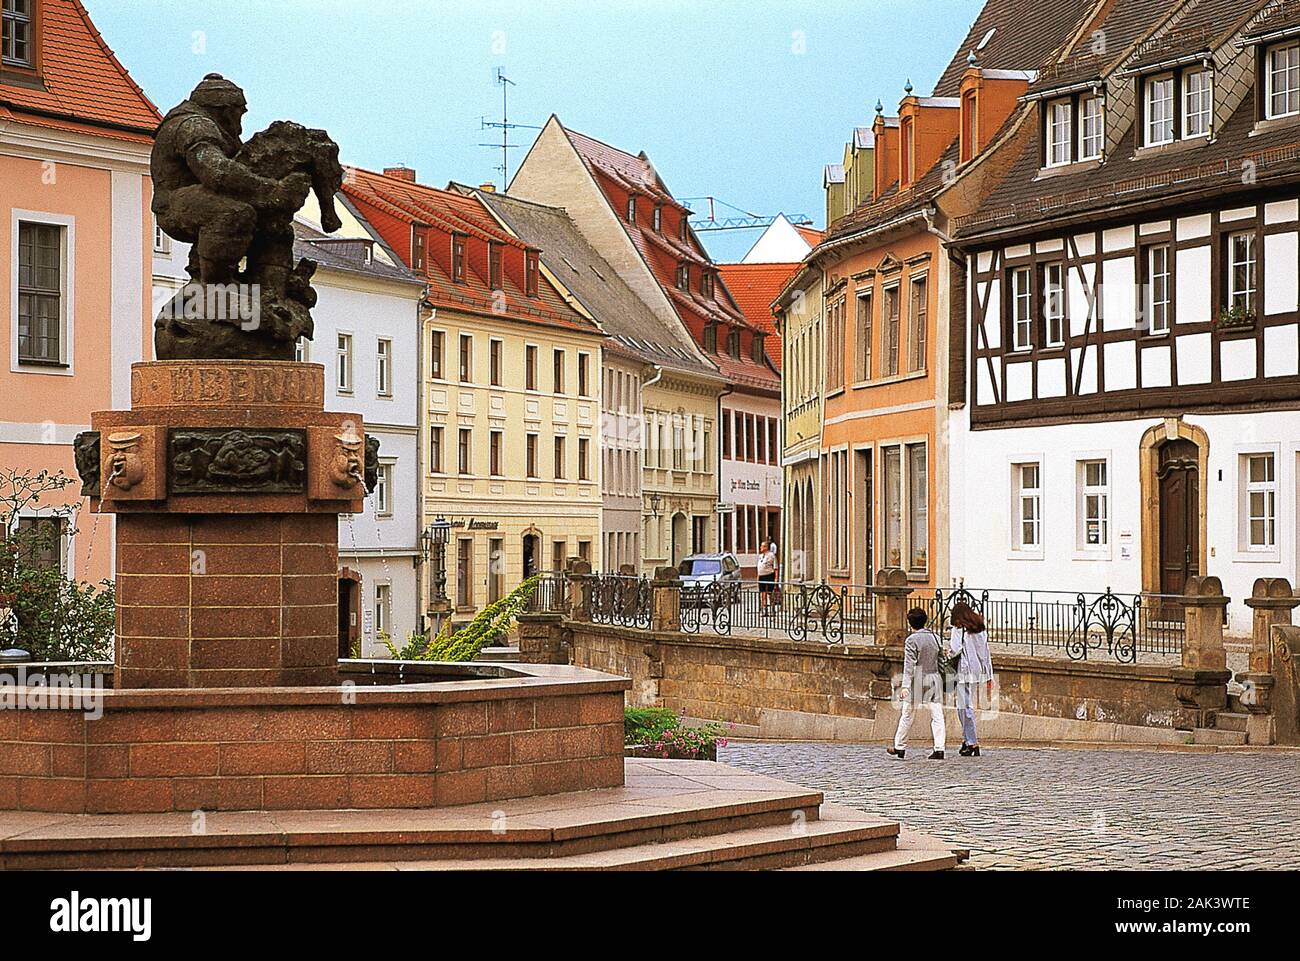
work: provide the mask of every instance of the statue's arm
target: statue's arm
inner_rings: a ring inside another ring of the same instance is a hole
[[[198,141],[186,150],[186,160],[191,170],[203,185],[213,192],[253,202],[255,198],[272,197],[281,192],[278,181],[256,175],[244,165],[226,156],[218,146],[209,141]]]

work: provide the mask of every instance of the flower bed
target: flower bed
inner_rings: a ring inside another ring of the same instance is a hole
[[[629,708],[625,709],[625,755],[632,757],[654,757],[670,759],[716,760],[718,747],[727,745],[724,725],[715,722],[696,727],[683,725],[679,716],[669,710],[660,708]]]

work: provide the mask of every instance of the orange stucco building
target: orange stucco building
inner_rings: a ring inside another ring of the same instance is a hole
[[[75,479],[64,492],[63,503],[81,504],[71,444],[76,434],[89,427],[91,411],[128,405],[131,362],[152,357],[151,290],[154,240],[148,158],[159,113],[102,41],[79,0],[27,0],[3,6],[5,44],[0,66],[0,314],[0,466],[7,470],[59,470]],[[82,513],[62,539],[59,562],[65,571],[85,580],[98,580],[112,573],[113,518]],[[18,524],[39,524],[54,503],[24,509]]]

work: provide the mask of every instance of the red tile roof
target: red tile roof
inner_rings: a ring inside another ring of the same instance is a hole
[[[750,321],[735,301],[724,280],[718,280],[711,297],[704,296],[693,282],[686,291],[678,288],[676,274],[678,265],[684,261],[699,268],[712,267],[711,259],[692,231],[684,241],[671,230],[656,231],[652,222],[640,217],[635,224],[628,223],[611,190],[649,198],[682,211],[689,209],[674,199],[644,152],[634,155],[586,135],[564,128],[570,142],[600,187],[625,230],[698,343],[703,345],[702,330],[710,323],[722,325],[718,338],[719,346],[725,345],[727,329],[734,327],[765,332],[765,328]],[[780,390],[779,375],[767,364],[756,361],[746,349],[738,360],[722,352],[708,355],[734,383],[769,391]]]
[[[0,114],[23,122],[59,129],[92,133],[148,143],[161,117],[156,107],[132,79],[104,41],[79,0],[44,0],[39,4],[37,25],[40,39],[40,85],[0,81]],[[12,75],[22,72],[10,66],[6,70]]]
[[[345,167],[344,194],[368,216],[373,210],[402,225],[402,230],[385,230],[380,223],[371,222],[407,266],[411,265],[409,225],[427,226],[448,239],[453,232],[516,250],[520,257],[527,246],[507,232],[473,195],[443,190],[354,167]],[[466,256],[464,283],[454,282],[430,248],[426,257],[424,277],[429,281],[428,301],[436,306],[534,323],[595,331],[596,326],[570,307],[543,275],[538,276],[538,297],[528,297],[509,269],[501,271],[505,310],[500,311],[488,278],[475,269],[473,257]]]
[[[815,247],[824,237],[824,232],[813,228],[801,225],[794,225],[796,230],[805,240],[811,247]]]
[[[775,328],[771,305],[800,266],[796,264],[771,263],[753,264],[719,264],[719,270],[728,288],[748,320],[769,335],[765,341],[766,350],[779,371],[782,363],[781,342]]]

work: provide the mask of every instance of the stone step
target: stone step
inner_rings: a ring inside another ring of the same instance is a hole
[[[1219,730],[1245,732],[1247,731],[1248,716],[1246,713],[1218,712],[1215,717],[1215,728]]]
[[[856,811],[860,819],[810,820],[799,824],[750,828],[712,835],[631,846],[544,859],[511,857],[494,858],[400,860],[268,865],[275,870],[319,869],[340,870],[473,871],[712,870],[743,870],[776,869],[895,851],[898,823]],[[219,870],[239,870],[234,865]]]
[[[1244,730],[1237,730],[1217,728],[1196,728],[1193,732],[1193,744],[1232,746],[1243,745],[1247,743],[1247,735]]]
[[[899,834],[895,850],[819,862],[783,869],[793,871],[899,871],[948,870],[956,867],[970,856],[968,850],[952,846],[934,837],[903,829]]]

